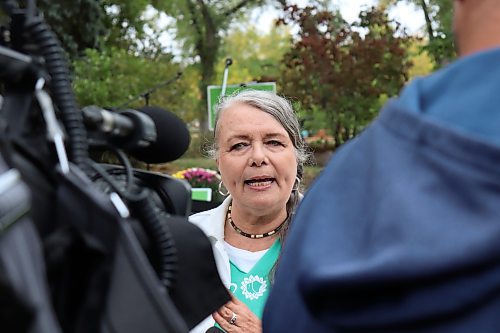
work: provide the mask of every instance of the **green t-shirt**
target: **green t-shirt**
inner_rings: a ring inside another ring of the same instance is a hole
[[[230,291],[242,302],[260,319],[262,318],[264,307],[270,291],[270,283],[269,278],[270,272],[277,260],[281,249],[281,242],[277,239],[257,263],[247,273],[238,268],[232,261],[230,261],[231,279]],[[217,323],[216,327],[220,327]]]
[[[268,297],[271,285],[270,286],[269,276],[270,272],[278,258],[281,247],[281,243],[278,239],[254,266],[248,273],[246,273],[238,268],[233,262],[230,262],[231,270],[231,290],[238,299],[247,305],[254,314],[261,319],[263,312],[265,303]]]

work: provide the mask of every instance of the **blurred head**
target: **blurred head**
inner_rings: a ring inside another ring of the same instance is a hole
[[[458,54],[463,56],[496,47],[500,47],[500,35],[498,32],[500,28],[500,1],[496,0],[454,0],[454,13],[453,28]]]
[[[271,92],[248,90],[224,99],[217,107],[212,154],[216,161],[224,184],[233,198],[234,202],[241,206],[257,211],[261,210],[264,215],[267,210],[284,208],[291,199],[297,200],[292,190],[298,186],[297,179],[302,179],[303,165],[308,156],[300,132],[300,126],[290,103],[285,99]]]

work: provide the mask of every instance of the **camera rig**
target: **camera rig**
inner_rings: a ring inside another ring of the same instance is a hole
[[[190,210],[190,189],[185,183],[167,176],[132,168],[126,153],[115,147],[111,148],[123,165],[106,165],[95,162],[89,157],[88,133],[72,90],[67,60],[58,40],[37,10],[34,0],[26,1],[24,8],[16,1],[0,1],[9,23],[0,29],[0,73],[1,93],[0,124],[0,268],[0,300],[8,300],[9,308],[0,305],[0,321],[6,325],[2,330],[20,332],[186,332],[228,300],[229,296],[217,273],[210,243],[201,231],[187,221]]]

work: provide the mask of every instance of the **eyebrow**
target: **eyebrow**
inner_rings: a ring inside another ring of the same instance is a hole
[[[250,140],[251,138],[251,136],[243,134],[238,134],[236,135],[231,136],[228,138],[228,142],[230,140],[239,139],[246,140]],[[269,133],[264,136],[264,139],[266,139],[278,137],[287,137],[285,134],[281,133]]]
[[[287,137],[289,136],[282,133],[268,133],[270,134],[266,134],[264,138],[277,137]]]
[[[234,135],[230,136],[227,140],[228,141],[236,139],[247,140],[251,139],[250,138],[250,136],[246,135]]]

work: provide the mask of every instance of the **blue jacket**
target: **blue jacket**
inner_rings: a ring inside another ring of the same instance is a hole
[[[416,80],[405,89],[399,98],[389,102],[376,120],[359,136],[338,151],[307,193],[297,212],[278,267],[275,283],[266,307],[263,320],[264,332],[465,332],[500,332],[500,50],[493,50],[462,59],[426,78]]]

